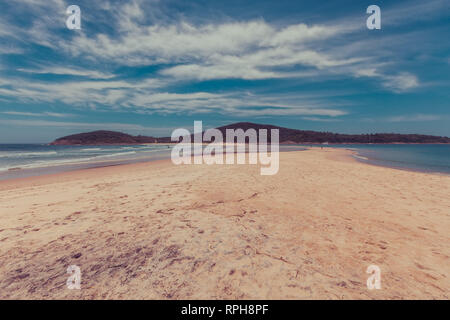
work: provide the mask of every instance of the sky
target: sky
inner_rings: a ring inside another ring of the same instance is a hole
[[[95,130],[114,130],[133,134],[169,136],[175,128],[192,129],[194,120],[203,121],[204,129],[244,121],[277,125],[297,129],[352,133],[396,132],[450,136],[450,0],[411,1],[325,1],[259,0],[255,1],[175,0],[86,1],[82,0],[16,0],[0,2],[0,143],[46,143],[64,135]],[[66,25],[68,5],[78,5],[81,10],[81,30],[69,30]],[[381,10],[381,29],[369,30],[366,25],[368,5],[377,4]]]

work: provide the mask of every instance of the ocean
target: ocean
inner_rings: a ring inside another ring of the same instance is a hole
[[[379,144],[353,144],[351,145],[334,145],[329,147],[344,148],[358,152],[355,158],[361,161],[377,165],[401,169],[429,172],[443,173],[450,174],[450,145],[444,144]]]
[[[21,177],[35,176],[44,174],[62,172],[77,169],[82,169],[156,160],[165,159],[170,158],[170,146],[166,145],[124,145],[92,146],[53,146],[45,144],[0,144],[0,180]]]
[[[0,144],[0,180],[54,173],[72,170],[157,160],[170,159],[171,145],[124,145],[116,146],[112,145],[104,146],[52,146],[44,144]],[[346,144],[324,146],[350,149],[357,152],[356,158],[360,161],[378,165],[404,169],[450,174],[450,145],[396,144],[383,145],[367,144]],[[280,151],[287,151],[302,150],[304,146],[280,145]]]

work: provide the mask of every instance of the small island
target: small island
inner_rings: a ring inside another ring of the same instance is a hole
[[[344,134],[293,129],[264,124],[259,124],[248,122],[240,122],[216,128],[225,135],[227,129],[241,129],[245,130],[252,129],[258,130],[263,129],[267,129],[269,134],[271,129],[279,129],[279,142],[282,144],[320,144],[324,143],[337,144],[370,143],[378,144],[379,143],[421,143],[425,144],[442,143],[450,143],[450,137],[428,135],[388,133],[362,134]],[[170,137],[162,137],[136,136],[114,131],[92,131],[94,132],[81,133],[58,138],[50,144],[53,145],[126,145],[152,143],[168,143],[172,142]]]
[[[49,145],[130,145],[134,144],[155,143],[157,142],[157,139],[153,137],[139,136],[134,136],[120,132],[100,130],[96,131],[71,135],[56,139]]]

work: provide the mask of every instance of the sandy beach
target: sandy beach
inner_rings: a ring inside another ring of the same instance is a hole
[[[170,160],[76,171],[0,182],[0,298],[5,299],[450,299],[450,176],[406,171],[369,165],[352,160],[348,150],[314,148],[306,151],[280,153],[280,168],[277,175],[261,176],[259,165],[173,165]],[[66,288],[67,268],[71,265],[78,265],[82,271],[80,291]],[[371,264],[381,268],[381,290],[368,290],[366,269]]]

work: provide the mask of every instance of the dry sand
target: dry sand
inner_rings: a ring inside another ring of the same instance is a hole
[[[450,177],[373,166],[348,160],[349,151],[330,149],[280,153],[280,172],[273,176],[261,176],[258,165],[192,165],[176,166],[167,161],[85,170],[41,177],[0,182],[0,298],[89,299],[276,299],[449,299],[450,288]],[[70,290],[66,288],[67,266],[77,264],[82,270],[81,290]],[[366,286],[366,268],[373,263],[381,268],[381,290],[368,290]]]

